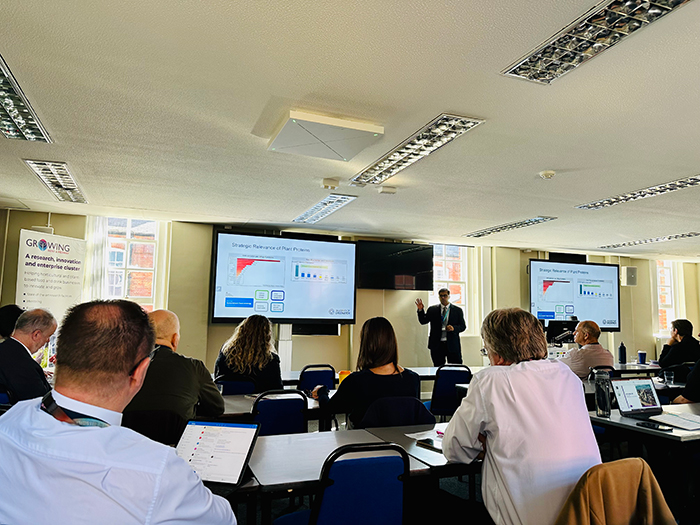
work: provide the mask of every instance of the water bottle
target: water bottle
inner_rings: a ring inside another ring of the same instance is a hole
[[[624,344],[624,342],[621,342],[618,349],[618,360],[620,364],[625,364],[626,362],[626,348]]]
[[[610,377],[608,371],[604,370],[595,370],[595,392],[596,414],[599,417],[610,417],[611,413],[611,405],[610,396],[611,390]]]

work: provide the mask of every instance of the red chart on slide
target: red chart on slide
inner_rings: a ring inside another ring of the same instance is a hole
[[[567,301],[569,302],[573,301],[573,288],[571,280],[545,279],[541,279],[540,296],[540,300],[558,302]]]
[[[243,258],[238,258],[236,264],[236,273],[237,277],[240,276],[243,271],[247,267],[252,265],[257,262],[262,263],[279,263],[283,262],[279,260],[265,259]]]

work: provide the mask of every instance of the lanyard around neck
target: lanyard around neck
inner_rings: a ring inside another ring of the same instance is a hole
[[[111,425],[100,419],[85,415],[59,406],[54,399],[51,392],[49,392],[42,398],[41,409],[49,414],[59,421],[79,426],[107,427]]]

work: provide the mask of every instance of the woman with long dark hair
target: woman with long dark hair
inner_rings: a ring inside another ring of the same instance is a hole
[[[379,398],[388,397],[420,397],[420,377],[414,372],[398,365],[398,346],[394,330],[390,322],[385,317],[376,317],[366,321],[362,327],[360,347],[357,365],[357,371],[346,377],[333,397],[329,399],[327,389],[323,387],[316,387],[312,393],[313,397],[318,399],[322,408],[329,413],[347,413],[352,426],[358,426],[370,405]]]
[[[255,393],[284,388],[281,379],[280,361],[279,356],[273,351],[271,323],[264,315],[252,315],[239,324],[233,334],[224,344],[221,349],[215,365],[215,377],[217,381],[252,381],[255,385]]]

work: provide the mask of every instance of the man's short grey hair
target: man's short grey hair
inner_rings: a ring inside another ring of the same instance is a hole
[[[36,330],[44,332],[51,330],[56,322],[56,320],[52,314],[47,310],[38,308],[26,311],[20,315],[15,324],[15,331],[30,334]]]
[[[486,348],[509,362],[516,363],[523,361],[545,359],[548,355],[546,338],[541,324],[535,316],[530,313],[519,308],[497,309],[489,313],[484,320],[481,328],[481,332]]]

